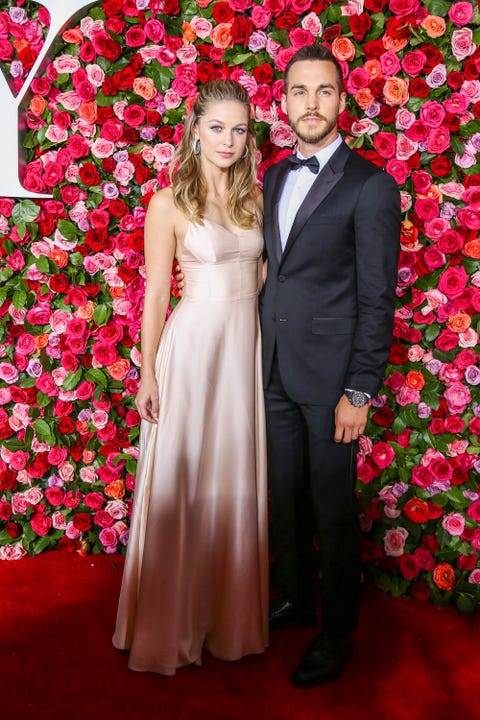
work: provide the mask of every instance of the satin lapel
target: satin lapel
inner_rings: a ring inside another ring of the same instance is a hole
[[[291,249],[304,225],[312,214],[328,195],[343,176],[344,167],[349,155],[351,151],[345,143],[342,143],[323,169],[307,194],[297,213],[288,238],[282,257],[282,264]]]
[[[277,173],[273,181],[273,185],[270,198],[266,199],[268,205],[270,209],[271,217],[270,216],[272,230],[271,245],[274,250],[279,265],[282,258],[282,250],[279,223],[278,207],[282,189],[286,178],[289,167],[289,163],[285,162],[279,165]]]

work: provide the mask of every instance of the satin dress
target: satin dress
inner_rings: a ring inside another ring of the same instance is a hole
[[[261,379],[261,342],[258,312],[258,298],[262,236],[258,227],[234,233],[206,218],[203,225],[190,223],[177,253],[185,278],[185,292],[164,328],[155,365],[160,399],[159,425],[142,421],[133,511],[113,644],[120,649],[130,649],[129,668],[173,675],[178,667],[201,663],[203,647],[222,660],[235,660],[249,654],[263,652],[268,642],[268,567],[266,449],[263,393]]]

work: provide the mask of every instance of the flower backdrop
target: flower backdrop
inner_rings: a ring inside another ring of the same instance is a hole
[[[24,105],[26,169],[22,184],[31,191],[51,193],[50,200],[0,199],[0,559],[10,559],[56,547],[72,552],[122,552],[127,542],[140,420],[132,402],[139,383],[139,330],[144,282],[142,247],[145,210],[152,192],[168,183],[168,167],[182,132],[183,117],[200,85],[212,77],[233,77],[248,89],[254,109],[261,179],[266,168],[292,151],[294,138],[279,105],[284,67],[296,49],[318,41],[330,45],[343,68],[348,101],[339,123],[349,145],[394,176],[402,191],[403,221],[394,340],[384,386],[374,403],[366,437],[362,439],[358,460],[365,561],[384,590],[447,602],[453,598],[460,610],[470,611],[480,599],[480,495],[479,491],[480,379],[478,336],[480,315],[480,169],[480,15],[474,2],[435,0],[261,0],[104,0],[64,31],[45,71],[34,80]],[[39,4],[18,0],[0,3],[0,61],[13,93],[18,92],[48,27],[48,14]]]

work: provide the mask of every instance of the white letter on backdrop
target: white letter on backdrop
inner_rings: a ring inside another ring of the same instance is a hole
[[[2,72],[0,72],[0,105],[1,109],[0,120],[0,156],[1,160],[0,181],[0,197],[31,198],[46,198],[52,195],[29,192],[21,185],[19,179],[19,164],[23,163],[22,150],[19,142],[18,111],[21,103],[56,36],[61,33],[69,20],[79,11],[97,3],[90,0],[41,0],[41,4],[48,9],[50,16],[50,27],[43,46],[28,76],[17,97],[13,96]]]

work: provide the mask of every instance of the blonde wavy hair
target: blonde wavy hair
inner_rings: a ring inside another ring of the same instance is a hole
[[[205,84],[197,97],[190,113],[186,119],[182,139],[173,159],[170,171],[174,202],[178,209],[191,220],[201,224],[204,217],[207,193],[206,179],[202,171],[201,156],[194,153],[194,130],[199,118],[204,115],[209,104],[235,100],[245,106],[249,117],[246,147],[249,151],[230,167],[228,171],[229,191],[227,205],[227,211],[233,223],[241,228],[249,228],[259,221],[256,203],[258,193],[257,182],[257,169],[255,157],[256,143],[250,119],[251,113],[250,99],[246,90],[234,80],[211,80]]]

